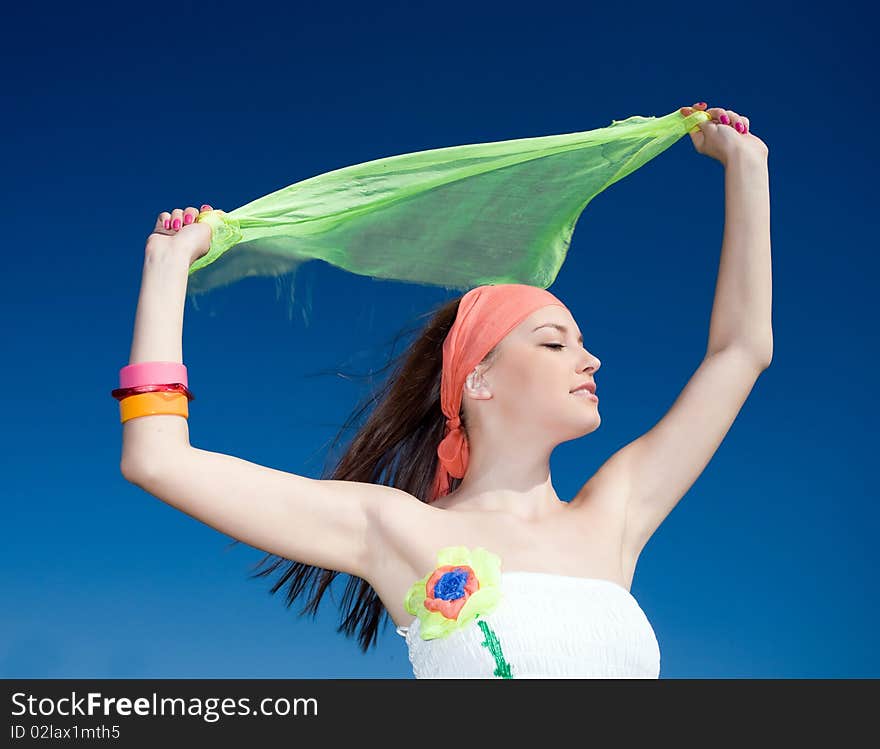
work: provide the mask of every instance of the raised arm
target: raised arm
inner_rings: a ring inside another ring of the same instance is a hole
[[[290,559],[367,578],[374,512],[382,501],[419,501],[396,488],[368,483],[312,479],[251,463],[232,456],[191,447],[187,420],[183,416],[162,414],[136,417],[122,424],[123,438],[121,470],[125,478],[168,504],[226,534],[262,550]],[[192,262],[210,246],[210,228],[205,224],[186,223],[179,232],[163,230],[165,218],[183,220],[183,214],[198,215],[195,208],[159,214],[157,228],[147,243],[130,363],[157,361],[182,362],[182,328],[188,271]]]
[[[762,372],[769,368],[773,353],[771,316],[772,286],[768,147],[754,135],[748,135],[748,120],[727,109],[712,108],[713,120],[694,142],[699,151],[719,159],[725,168],[725,219],[723,241],[706,356],[671,408],[652,429],[615,452],[582,488],[578,496],[601,496],[626,512],[625,546],[630,559],[636,559],[644,546],[705,469],[731,427]],[[728,129],[717,130],[716,120]]]
[[[188,272],[191,257],[198,252],[194,246],[210,245],[210,227],[205,224],[189,224],[183,227],[179,240],[190,239],[189,248],[173,244],[167,235],[159,235],[159,224],[173,215],[166,212],[159,215],[157,228],[147,241],[129,364],[151,361],[182,362],[182,331]],[[133,418],[122,424],[123,445],[121,467],[124,475],[132,471],[139,472],[147,464],[155,464],[189,446],[190,442],[187,418],[162,414]],[[181,209],[175,209],[172,220],[181,221]],[[196,209],[187,208],[186,212],[191,215]],[[154,241],[159,236],[163,241]],[[190,232],[185,238],[183,232]],[[198,235],[193,239],[192,232]]]

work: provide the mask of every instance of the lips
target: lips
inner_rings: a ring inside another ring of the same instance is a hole
[[[595,383],[586,383],[583,385],[570,392],[575,393],[583,390],[587,390],[595,395],[596,387]]]
[[[592,393],[588,390],[584,388],[578,390],[573,392],[572,394],[583,399],[592,400],[598,402],[598,396]]]

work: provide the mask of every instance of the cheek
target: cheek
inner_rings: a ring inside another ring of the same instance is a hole
[[[502,385],[506,392],[514,394],[521,398],[526,395],[533,396],[540,393],[542,389],[546,388],[545,378],[534,364],[527,367],[525,363],[521,366],[511,368],[504,373]]]
[[[551,373],[533,371],[520,371],[512,376],[505,384],[506,401],[521,411],[546,413],[567,407],[570,396],[567,390],[567,384],[554,381]]]
[[[524,370],[512,370],[505,372],[503,376],[496,379],[494,396],[498,405],[506,415],[512,418],[526,414],[530,414],[534,411],[544,408],[543,404],[546,396],[542,391],[541,385],[537,378]]]
[[[521,352],[509,352],[503,367],[499,367],[495,372],[493,384],[496,389],[496,397],[502,405],[512,413],[557,411],[570,405],[571,396],[568,391],[570,383],[558,362],[554,364],[551,358],[555,353],[547,350],[539,351],[526,349]],[[541,359],[542,353],[547,359]]]

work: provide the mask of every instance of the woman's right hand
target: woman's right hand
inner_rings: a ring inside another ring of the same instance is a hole
[[[200,212],[193,207],[182,209],[177,208],[170,212],[163,212],[158,215],[153,231],[147,239],[146,248],[147,253],[167,257],[178,257],[187,259],[188,267],[196,260],[206,254],[210,249],[212,232],[209,224],[195,221]],[[201,207],[202,212],[214,210],[210,205],[206,204]]]

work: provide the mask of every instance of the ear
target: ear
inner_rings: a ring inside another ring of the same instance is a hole
[[[465,385],[468,390],[468,394],[472,397],[479,399],[486,399],[491,398],[491,392],[489,386],[481,369],[478,366],[467,376]]]

